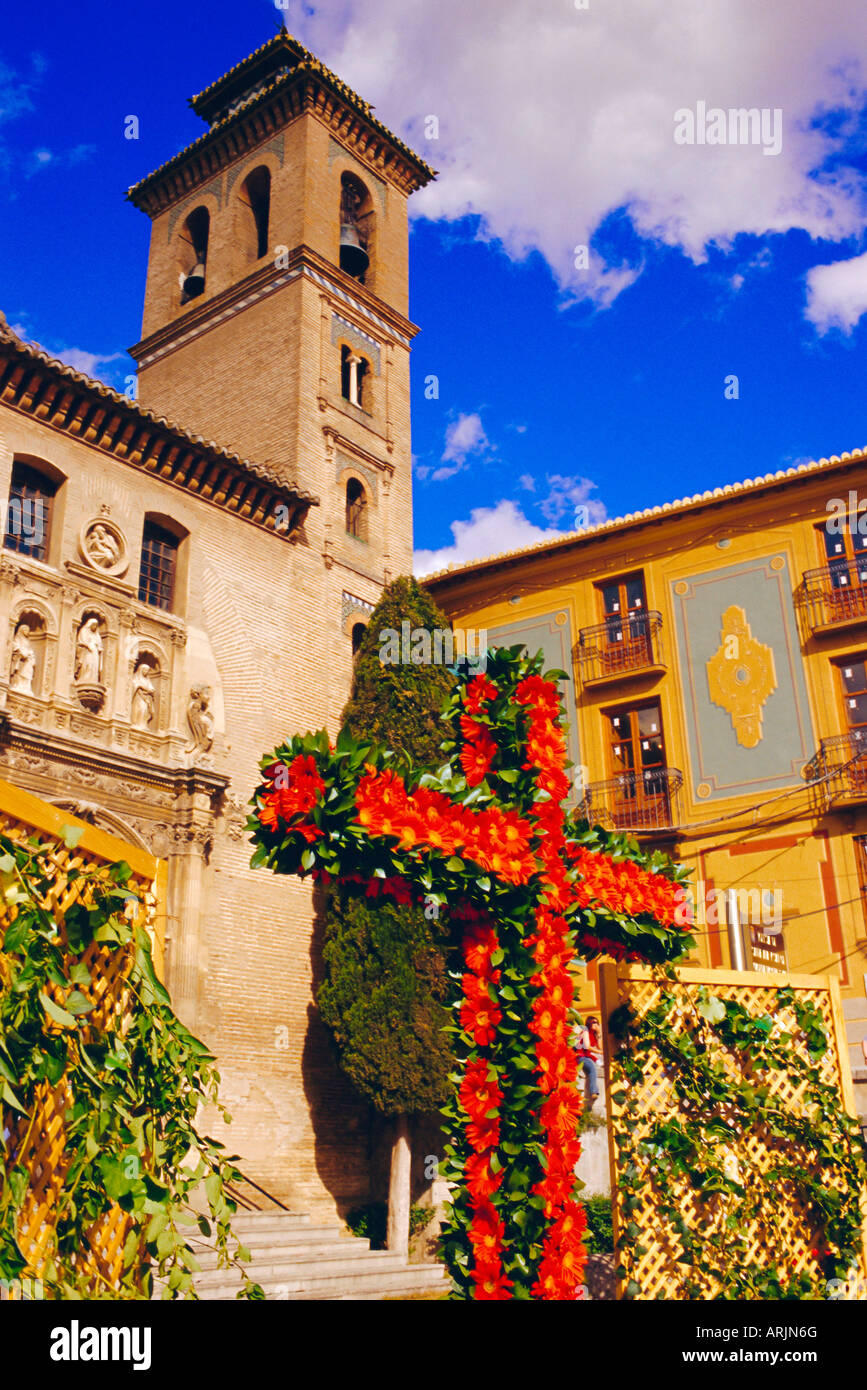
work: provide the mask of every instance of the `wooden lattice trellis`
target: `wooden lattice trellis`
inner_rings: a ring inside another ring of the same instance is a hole
[[[142,903],[140,922],[148,930],[157,974],[163,974],[163,956],[166,865],[139,848],[106,833],[0,780],[0,834],[19,844],[34,840],[51,847],[56,874],[44,904],[56,913],[61,932],[64,915],[85,889],[86,880],[68,878],[73,869],[101,869],[123,859],[133,871],[127,887]],[[7,1136],[8,1156],[29,1171],[31,1181],[22,1207],[18,1231],[19,1246],[28,1263],[28,1276],[39,1278],[52,1245],[55,1201],[64,1183],[64,1116],[73,1098],[68,1084],[62,1079],[56,1087],[40,1086],[29,1118],[8,1110],[0,1111],[0,1124]],[[130,994],[125,981],[133,961],[133,947],[110,949],[92,942],[81,958],[90,972],[92,984],[82,990],[95,1005],[82,1032],[84,1041],[94,1040],[112,1018],[124,1018]],[[117,1286],[122,1270],[124,1245],[130,1226],[129,1216],[116,1207],[92,1227],[88,1236],[90,1248],[77,1256],[83,1268],[92,1270],[94,1292]],[[66,849],[62,836],[67,826],[80,827],[82,833],[75,849]],[[8,925],[10,909],[0,896],[0,939]]]
[[[639,1205],[627,1213],[618,1178],[634,1160],[657,1119],[677,1117],[688,1130],[691,1118],[673,1095],[663,1059],[654,1050],[639,1087],[631,1086],[629,1119],[626,1102],[616,1103],[612,1097],[623,1093],[624,1079],[617,1062],[618,1042],[607,1029],[614,1010],[627,1003],[639,1020],[658,1005],[663,991],[680,996],[668,1021],[673,1035],[687,1027],[701,986],[722,1001],[737,1000],[755,1019],[776,1010],[779,990],[790,987],[799,1000],[808,1001],[819,1009],[830,1045],[818,1064],[822,1082],[834,1088],[851,1117],[856,1112],[838,984],[828,976],[758,974],[678,968],[677,983],[660,981],[647,967],[605,964],[600,967],[602,1016],[605,1028],[606,1086],[609,1108],[608,1126],[615,1246],[628,1221],[636,1225],[646,1252],[633,1258],[630,1273],[640,1291],[634,1297],[645,1300],[683,1297],[684,1248],[675,1230],[659,1213],[660,1195],[649,1182],[641,1188]],[[768,1250],[758,1222],[747,1228],[748,1260],[766,1268],[782,1260],[791,1272],[822,1279],[809,1224],[793,1192],[768,1189],[767,1202],[772,1205],[780,1243]],[[725,1198],[703,1204],[685,1176],[667,1187],[666,1202],[678,1208],[691,1232],[705,1232],[725,1219]],[[761,1173],[780,1159],[772,1141],[752,1131],[730,1146],[730,1162]],[[763,1072],[763,1082],[788,1111],[798,1114],[806,1082],[796,1083],[786,1070]],[[863,1297],[867,1282],[867,1240],[863,1242],[860,1267],[853,1271],[846,1297]],[[743,1061],[721,1044],[713,1056],[733,1079],[743,1079]],[[797,1037],[801,1036],[791,1005],[779,1010],[781,1025]],[[711,1300],[719,1288],[705,1278],[701,1297]],[[823,1179],[829,1187],[840,1183],[832,1170],[824,1170]],[[616,1297],[624,1295],[624,1281],[617,1283]],[[862,1194],[861,1208],[867,1217],[867,1198]],[[797,1043],[803,1059],[808,1061],[803,1042]],[[799,1155],[810,1163],[810,1154]]]

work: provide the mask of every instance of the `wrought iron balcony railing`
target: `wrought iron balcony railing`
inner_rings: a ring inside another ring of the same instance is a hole
[[[804,769],[804,775],[808,782],[815,783],[818,800],[826,809],[837,803],[867,800],[867,728],[852,730],[846,734],[822,740],[817,752]]]
[[[811,633],[867,622],[867,553],[856,561],[836,561],[828,566],[804,572],[796,600]]]
[[[599,823],[611,829],[632,831],[643,833],[675,829],[679,820],[678,797],[683,784],[683,773],[675,768],[656,768],[642,771],[621,773],[607,781],[587,785],[577,809],[578,814],[595,823]]]
[[[846,734],[822,740],[817,752],[804,769],[804,775],[809,782],[817,783],[817,791],[821,799],[828,806],[840,801],[867,800],[867,728],[852,730]]]
[[[655,610],[621,615],[612,615],[603,623],[580,630],[576,651],[581,682],[584,686],[610,681],[645,671],[664,670],[661,642],[662,615]]]

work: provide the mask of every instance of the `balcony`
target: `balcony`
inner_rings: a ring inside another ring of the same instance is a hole
[[[665,669],[662,658],[661,639],[662,617],[658,611],[644,611],[621,617],[612,614],[604,623],[580,630],[575,652],[581,684],[586,688],[621,680],[636,675],[662,673]]]
[[[588,785],[576,810],[578,814],[593,823],[598,823],[609,829],[647,834],[674,830],[679,822],[678,797],[683,784],[683,772],[672,768],[658,768],[642,771],[624,772],[607,781]]]
[[[819,749],[804,769],[804,778],[814,785],[821,810],[827,810],[840,804],[867,800],[867,727],[853,730],[846,734],[822,740]]]
[[[796,593],[796,603],[800,611],[808,633],[822,633],[867,623],[867,554],[855,561],[839,561],[825,567],[807,571],[803,574],[801,585]]]

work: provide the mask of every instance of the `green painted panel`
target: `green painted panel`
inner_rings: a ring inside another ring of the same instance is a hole
[[[753,792],[762,793],[800,782],[802,765],[812,756],[815,746],[792,596],[791,578],[785,556],[770,556],[671,581],[676,635],[681,673],[681,692],[688,735],[693,793],[708,801]],[[722,615],[731,606],[742,608],[754,640],[772,648],[776,688],[762,705],[761,739],[750,749],[739,742],[731,714],[711,700],[707,664],[722,645]]]

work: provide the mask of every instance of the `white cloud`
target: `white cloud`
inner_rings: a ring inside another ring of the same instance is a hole
[[[478,413],[459,415],[458,419],[448,425],[446,432],[445,448],[442,457],[442,462],[455,461],[463,463],[468,455],[482,450],[488,446],[487,436]]]
[[[590,498],[590,492],[596,489],[596,484],[586,477],[549,474],[545,477],[549,488],[548,496],[539,503],[539,509],[547,521],[557,524],[567,513],[571,524],[576,508],[583,506],[585,515],[579,526],[596,525],[607,519],[607,509],[600,500]]]
[[[858,257],[812,268],[807,274],[807,303],[805,315],[816,327],[821,335],[835,327],[849,334],[867,310],[867,252]]]
[[[129,362],[128,374],[133,374],[134,368],[125,352],[99,353],[75,347],[62,347],[38,340],[34,334],[28,315],[25,313],[20,316],[20,321],[10,324],[12,331],[23,340],[36,346],[53,358],[88,376],[104,381],[108,384],[114,386],[114,377],[118,374],[103,370],[110,364],[121,361]]]
[[[478,412],[470,414],[461,414],[447,426],[444,449],[441,458],[442,465],[453,465],[439,467],[430,474],[432,481],[440,481],[450,478],[462,470],[468,457],[483,453],[491,447]],[[419,468],[416,473],[421,477],[426,477],[429,469]]]
[[[102,379],[104,375],[102,368],[108,364],[125,358],[126,354],[118,352],[110,354],[100,354],[77,348],[45,348],[51,355],[85,375]],[[134,370],[131,364],[130,373]]]
[[[544,529],[531,522],[512,500],[502,499],[492,507],[473,508],[469,521],[458,520],[452,523],[453,544],[436,550],[418,550],[414,557],[414,573],[420,577],[451,565],[459,565],[514,549],[557,538],[564,533],[555,528]]]
[[[839,241],[860,233],[865,203],[863,179],[842,161],[821,173],[829,158],[856,135],[854,113],[865,99],[867,8],[860,0],[786,0],[786,4],[757,4],[755,0],[629,0],[577,9],[567,0],[437,0],[346,0],[289,18],[300,35],[441,173],[439,180],[411,199],[413,213],[443,220],[478,213],[483,237],[499,239],[515,259],[537,248],[552,266],[567,301],[584,295],[608,304],[641,270],[592,249],[588,269],[576,268],[576,248],[587,244],[610,213],[625,208],[642,238],[681,248],[698,263],[713,244],[728,247],[739,233],[766,234],[801,227],[812,237]],[[759,145],[675,145],[673,113],[703,100],[710,107],[782,110],[781,154],[767,158]],[[424,121],[431,113],[439,118],[440,139],[425,140]]]

